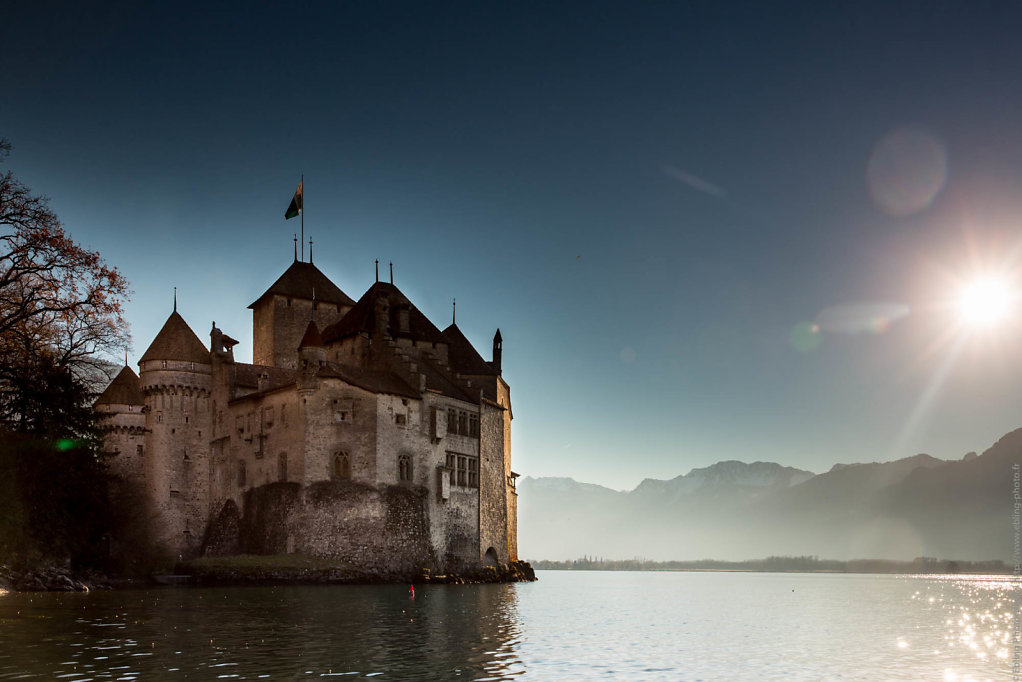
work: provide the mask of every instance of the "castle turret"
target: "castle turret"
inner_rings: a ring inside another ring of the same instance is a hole
[[[143,479],[145,420],[144,411],[144,395],[140,387],[140,379],[126,364],[93,404],[100,419],[100,423],[106,435],[106,447],[117,454],[110,461],[110,472],[131,485],[141,486]]]
[[[140,360],[140,385],[144,395],[147,433],[144,464],[145,492],[154,543],[172,554],[189,555],[197,551],[208,513],[209,469],[211,362],[209,352],[175,309]]]
[[[326,363],[326,352],[320,332],[314,319],[308,325],[298,347],[299,367],[302,387],[315,387],[316,383],[315,377],[317,372]]]

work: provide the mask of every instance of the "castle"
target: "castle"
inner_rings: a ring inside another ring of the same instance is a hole
[[[393,283],[377,281],[355,302],[309,261],[296,257],[293,263],[253,304],[253,365],[234,361],[233,347],[238,343],[213,324],[208,349],[175,309],[139,361],[139,375],[126,365],[94,403],[107,432],[107,448],[120,454],[112,459],[111,471],[136,492],[147,541],[167,555],[298,553],[337,559],[362,568],[455,570],[517,561],[515,473],[511,470],[510,428],[512,417],[509,388],[501,374],[502,335],[495,333],[491,361],[484,360],[454,323],[440,332]]]

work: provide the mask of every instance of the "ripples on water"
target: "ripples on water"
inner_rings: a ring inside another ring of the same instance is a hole
[[[410,601],[406,586],[234,588],[0,595],[0,679],[122,680],[355,678],[500,680],[504,679],[797,680],[933,680],[961,682],[1010,678],[1015,594],[1009,578],[713,573],[542,572],[538,583],[510,585],[420,586]]]

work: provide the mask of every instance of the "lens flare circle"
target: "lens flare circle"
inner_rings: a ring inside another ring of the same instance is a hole
[[[983,277],[968,284],[962,289],[957,302],[959,311],[964,321],[970,325],[987,326],[998,322],[1006,318],[1012,309],[1015,297],[1009,284],[1002,279],[995,277]]]
[[[877,143],[873,150],[866,169],[866,184],[875,203],[881,210],[893,216],[904,217],[917,213],[930,206],[943,187],[947,178],[948,168],[947,152],[942,142],[933,134],[925,130],[913,127],[895,129]]]

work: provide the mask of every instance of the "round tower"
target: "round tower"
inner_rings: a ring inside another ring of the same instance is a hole
[[[145,405],[146,440],[144,469],[146,498],[149,504],[150,538],[174,558],[191,556],[198,551],[209,512],[209,468],[211,365],[210,353],[175,309],[140,360],[140,383]]]
[[[105,448],[116,455],[110,461],[110,472],[132,487],[140,489],[144,486],[142,468],[144,460],[145,431],[144,396],[140,387],[139,378],[126,364],[94,403],[94,408],[99,417],[104,433]]]

